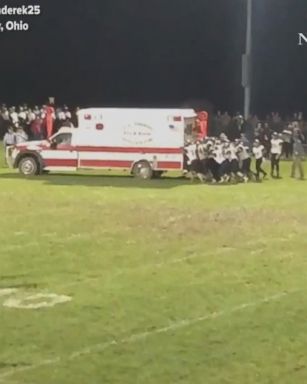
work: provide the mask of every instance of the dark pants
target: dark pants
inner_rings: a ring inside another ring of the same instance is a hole
[[[242,161],[242,172],[245,176],[249,176],[252,173],[250,168],[251,166],[251,158],[249,158]]]
[[[217,181],[220,181],[220,164],[215,161],[215,160],[211,158],[208,162],[209,169],[212,174],[213,178]]]
[[[262,175],[266,176],[266,172],[263,170],[261,166],[262,166],[263,158],[258,158],[260,159],[256,159],[256,176],[259,181],[260,175],[260,174],[264,174]]]
[[[274,172],[276,169],[277,177],[279,177],[279,169],[280,171],[279,162],[280,162],[279,155],[275,154],[272,154],[271,157],[271,176],[274,176]]]
[[[202,165],[200,160],[198,159],[196,159],[192,161],[190,170],[195,173],[202,173]]]
[[[187,171],[189,171],[189,167],[190,168],[188,164],[188,158],[186,154],[184,154],[183,161],[183,169]]]
[[[202,159],[201,162],[201,168],[202,172],[200,172],[204,175],[207,175],[209,171],[208,160],[209,159]]]
[[[231,172],[231,164],[229,160],[226,160],[221,164],[220,169],[220,177],[225,176],[225,175],[230,176]]]
[[[283,154],[287,160],[288,158],[289,160],[289,158],[291,155],[291,143],[287,142],[284,142],[283,145]]]
[[[231,173],[237,174],[239,171],[239,164],[238,160],[234,159],[232,161],[231,159],[230,165],[231,169]]]

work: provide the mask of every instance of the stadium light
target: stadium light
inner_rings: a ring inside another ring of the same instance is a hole
[[[242,61],[242,85],[244,88],[244,118],[246,119],[250,116],[251,94],[251,63],[252,41],[252,0],[247,0],[247,16],[246,39],[246,50],[243,56]]]

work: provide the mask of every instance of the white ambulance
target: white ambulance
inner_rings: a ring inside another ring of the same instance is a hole
[[[27,142],[16,145],[7,149],[7,162],[13,168],[18,168],[23,175],[37,175],[49,171],[76,171],[82,169],[118,169],[127,170],[135,176],[146,179],[159,176],[165,171],[179,171],[183,169],[183,151],[185,139],[191,136],[197,127],[198,115],[193,109],[139,109],[91,108],[78,111],[79,128],[62,128],[48,140]]]

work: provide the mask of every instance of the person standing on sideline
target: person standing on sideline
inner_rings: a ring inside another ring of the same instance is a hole
[[[8,153],[9,147],[15,145],[16,143],[16,138],[15,133],[12,127],[9,127],[7,132],[4,136],[3,140],[3,144],[5,149],[5,159],[9,158],[7,157]],[[9,164],[8,164],[9,166],[11,165]],[[7,164],[7,159],[6,162]]]
[[[3,141],[4,147],[7,148],[8,146],[15,145],[16,141],[16,137],[14,131],[12,127],[9,127],[7,132],[4,136]]]
[[[279,165],[280,159],[282,152],[282,147],[283,141],[278,135],[275,131],[272,136],[271,143],[271,177],[275,179],[274,172],[276,169],[276,178],[281,178],[280,175],[280,167]]]
[[[263,174],[263,179],[265,179],[267,175],[267,174],[262,168],[262,167],[264,152],[265,149],[263,145],[262,146],[260,142],[257,138],[254,143],[253,149],[253,153],[255,157],[256,161],[256,177],[257,181],[260,181],[260,174]]]
[[[299,128],[294,129],[293,140],[293,159],[291,175],[292,178],[295,178],[296,174],[296,170],[298,170],[300,175],[300,180],[304,180],[304,170],[303,166],[302,161],[304,157],[304,146],[303,148],[304,137]]]
[[[48,140],[53,134],[54,128],[55,113],[55,110],[52,103],[50,102],[46,107],[44,112],[45,114],[46,133],[46,136]]]
[[[282,153],[286,160],[287,159],[291,158],[291,150],[293,133],[292,128],[292,124],[289,124],[286,130],[285,128],[282,133],[283,143],[283,148]]]

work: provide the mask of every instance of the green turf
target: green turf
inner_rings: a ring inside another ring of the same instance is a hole
[[[284,384],[303,383],[307,381],[306,345],[307,321],[306,275],[307,259],[307,183],[289,178],[289,164],[283,164],[283,179],[256,184],[229,186],[206,186],[174,179],[138,181],[126,176],[76,175],[51,175],[27,179],[3,167],[0,172],[0,288],[18,288],[17,297],[44,292],[72,296],[71,302],[40,310],[14,309],[0,306],[0,383],[17,384],[136,384],[227,384]],[[1,297],[1,304],[9,297]]]

